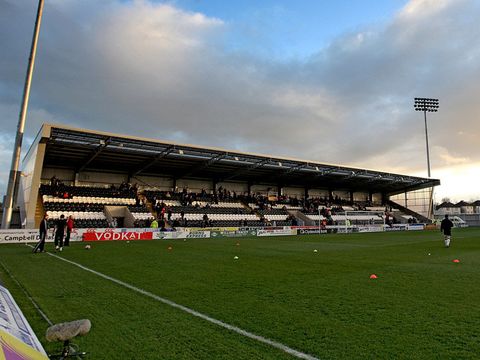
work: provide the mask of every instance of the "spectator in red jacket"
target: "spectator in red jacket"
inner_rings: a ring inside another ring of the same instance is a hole
[[[74,220],[72,215],[70,215],[67,220],[66,225],[66,235],[65,239],[64,246],[69,246],[70,236],[72,231],[74,227]]]

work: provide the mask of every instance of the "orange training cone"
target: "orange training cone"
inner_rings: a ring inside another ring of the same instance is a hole
[[[371,276],[370,274],[370,279],[377,279],[377,275],[376,274],[372,274]]]
[[[461,261],[458,259],[454,259],[453,261],[454,263],[458,263]]]

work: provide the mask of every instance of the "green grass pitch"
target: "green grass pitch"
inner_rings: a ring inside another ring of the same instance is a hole
[[[479,325],[480,321],[480,229],[454,229],[451,249],[444,248],[441,233],[429,231],[340,235],[336,234],[283,237],[169,240],[92,243],[91,250],[85,250],[83,243],[75,243],[57,255],[227,323],[321,359],[478,359],[480,355]],[[46,254],[32,254],[29,246],[16,245],[0,245],[0,279],[10,290],[49,353],[60,347],[46,342],[44,335],[47,325],[18,284],[27,291],[43,311],[54,323],[86,318],[92,321],[92,332],[76,341],[91,359],[290,359],[294,357],[279,350],[196,317]],[[374,280],[369,278],[372,273],[379,277]],[[54,245],[46,244],[50,252]]]

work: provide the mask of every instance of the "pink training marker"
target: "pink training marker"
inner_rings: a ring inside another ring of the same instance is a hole
[[[371,276],[370,274],[370,279],[377,279],[377,275],[373,274]]]
[[[454,263],[458,263],[461,261],[458,259],[454,259],[453,261]]]

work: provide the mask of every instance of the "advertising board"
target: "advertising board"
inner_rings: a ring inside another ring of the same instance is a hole
[[[408,224],[407,226],[407,230],[411,231],[415,231],[424,230],[425,228],[425,224],[421,223],[418,223],[414,224]]]
[[[359,226],[358,228],[358,232],[365,233],[379,232],[383,232],[384,230],[382,226]]]
[[[325,229],[320,229],[317,227],[315,228],[297,228],[297,234],[300,235],[304,235],[321,234],[327,234],[327,230]]]
[[[124,241],[147,240],[153,240],[153,232],[135,231],[134,229],[130,229],[130,231],[114,231],[118,229],[114,229],[114,230],[99,232],[100,231],[86,232],[83,235],[83,241]]]
[[[246,230],[242,230],[238,229],[240,230],[229,230],[215,231],[211,231],[211,237],[214,238],[224,238],[239,237],[256,236],[257,234],[257,230],[255,229]]]
[[[258,229],[257,232],[257,236],[281,236],[296,235],[297,231],[298,230],[286,227],[284,228],[268,228]]]
[[[42,346],[25,317],[8,290],[0,285],[0,359],[2,359],[2,351],[5,359],[23,359],[27,360],[40,359],[48,359]]]
[[[8,230],[0,230],[0,244],[13,243],[34,243],[39,241],[39,229],[10,229]],[[93,229],[74,229],[71,233],[70,241],[82,241],[83,233],[87,231]],[[54,235],[53,228],[47,232],[46,242],[54,242]]]
[[[239,230],[239,227],[216,227],[200,228],[196,227],[198,228],[184,228],[184,230],[188,229],[189,232],[193,232],[202,231],[200,232],[207,231],[234,231]]]
[[[0,230],[0,243],[20,243],[39,242],[39,233],[38,229],[33,229],[29,230],[25,229],[12,229],[8,230]],[[47,235],[46,242],[53,242],[53,234],[50,230]]]
[[[171,232],[157,232],[153,233],[153,238],[156,239],[179,239],[200,238],[210,238],[210,231],[197,231],[193,232],[185,231],[175,231]]]
[[[384,231],[403,231],[407,230],[407,224],[394,224],[390,226],[386,225],[384,227]]]

